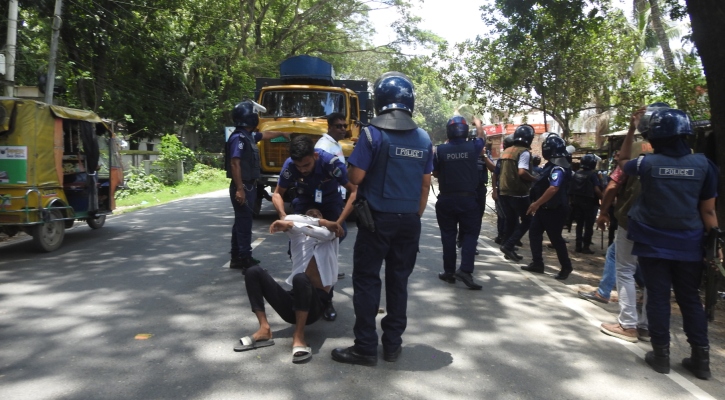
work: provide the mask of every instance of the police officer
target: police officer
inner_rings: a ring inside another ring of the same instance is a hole
[[[441,232],[441,239],[443,250],[443,272],[438,275],[441,280],[452,283],[458,280],[464,283],[469,289],[480,290],[482,286],[474,282],[472,275],[477,240],[481,226],[481,216],[477,193],[479,181],[478,158],[485,149],[481,120],[474,118],[478,137],[470,141],[466,140],[469,129],[467,121],[462,116],[456,116],[448,120],[446,128],[448,143],[437,146],[435,153],[433,175],[438,178],[440,191],[436,205],[436,216]],[[461,267],[456,271],[456,238],[459,233],[459,226],[461,243]]]
[[[531,155],[529,149],[534,137],[534,128],[526,123],[517,127],[513,135],[514,141],[513,146],[505,150],[501,157],[501,169],[499,186],[500,194],[500,200],[506,220],[504,239],[500,249],[508,258],[514,261],[519,261],[523,258],[515,252],[515,246],[529,229],[531,217],[526,214],[530,204],[529,192],[531,184],[538,179],[532,174]]]
[[[630,160],[634,131],[630,129],[621,148],[619,163],[625,174],[640,177],[641,193],[629,211],[628,238],[633,241],[632,254],[637,256],[643,273],[648,296],[646,308],[653,351],[647,353],[645,360],[656,372],[669,373],[670,315],[670,292],[673,288],[683,319],[683,328],[692,350],[691,356],[682,360],[683,366],[701,380],[711,378],[706,316],[698,293],[704,268],[703,238],[705,233],[718,226],[715,208],[718,182],[718,169],[702,154],[692,154],[685,138],[693,134],[688,116],[681,110],[660,106],[649,108],[639,121],[634,121],[643,110],[636,114],[632,122],[653,147],[655,154],[646,154]]]
[[[582,156],[580,163],[580,168],[574,175],[571,184],[571,201],[573,218],[577,225],[576,230],[576,244],[575,251],[587,254],[595,254],[590,248],[593,232],[593,227],[596,217],[600,199],[602,198],[602,192],[600,182],[595,169],[597,162],[596,155],[589,153]]]
[[[561,269],[554,278],[565,281],[573,269],[562,233],[563,228],[568,212],[566,187],[571,175],[569,163],[566,159],[566,143],[556,134],[550,132],[542,144],[542,156],[548,161],[543,168],[539,180],[533,184],[531,191],[532,202],[526,213],[533,216],[529,233],[530,246],[533,260],[529,265],[520,268],[529,272],[544,273],[544,265],[542,251],[543,233],[546,232],[557,254]]]
[[[493,241],[500,246],[503,242],[505,228],[505,217],[499,196],[500,192],[499,186],[501,166],[501,157],[496,162],[491,175],[492,187],[493,187],[492,198],[494,200],[497,217],[497,236]],[[505,150],[513,145],[513,135],[506,135],[502,141],[502,148]]]
[[[354,327],[355,341],[353,347],[333,349],[332,358],[338,362],[376,366],[378,339],[376,323],[381,292],[380,268],[385,260],[385,279],[387,314],[381,321],[384,359],[390,362],[396,361],[401,353],[402,336],[407,324],[407,282],[415,264],[421,229],[420,218],[426,208],[432,169],[432,144],[427,133],[416,125],[412,118],[415,98],[412,81],[400,72],[387,72],[374,83],[374,103],[377,116],[363,130],[353,152],[348,160],[350,181],[359,185],[358,196],[366,201],[369,207],[374,226],[359,226],[354,248],[353,273],[353,301],[356,320]]]
[[[541,157],[535,154],[532,158],[532,169],[534,174],[537,175],[541,175],[542,173],[543,168],[540,166],[541,162]]]
[[[251,237],[252,222],[253,212],[251,207],[255,204],[257,186],[256,181],[260,176],[260,163],[259,150],[256,144],[259,140],[269,139],[288,134],[276,131],[254,132],[260,120],[256,110],[257,104],[251,101],[244,101],[237,104],[232,111],[232,117],[235,129],[228,139],[225,148],[225,168],[227,172],[227,177],[231,179],[229,191],[235,217],[232,229],[230,269],[241,269],[243,274],[247,268],[259,264],[259,260],[252,258]]]

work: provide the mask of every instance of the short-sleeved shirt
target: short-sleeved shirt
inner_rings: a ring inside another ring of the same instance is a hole
[[[348,159],[348,163],[364,171],[368,171],[373,160],[382,143],[382,136],[377,129],[371,129],[370,132],[372,143],[367,140],[367,135],[360,135],[359,139],[352,153]],[[425,165],[424,174],[430,174],[433,170],[433,148],[432,143],[428,145],[428,158]]]
[[[485,146],[485,142],[480,138],[474,138],[474,146],[476,154],[480,155],[482,153]],[[438,157],[434,155],[433,160],[433,170],[438,172],[439,168],[439,164]],[[459,144],[467,141],[464,139],[453,139],[449,142],[453,144]]]
[[[340,161],[345,165],[345,158],[342,147],[338,142],[328,134],[326,132],[317,142],[315,145],[315,149],[320,149],[326,152],[337,156]],[[339,186],[339,190],[343,198],[347,197],[346,196],[346,190],[343,186]]]
[[[244,146],[244,142],[239,138],[243,133],[237,134],[233,134],[230,136],[228,144],[230,152],[230,158],[241,158],[243,152]],[[252,135],[252,139],[257,143],[262,140],[262,133],[258,132],[254,132]]]
[[[626,179],[626,176],[623,171],[618,165],[611,174],[610,173],[609,179],[619,185],[623,183]]]
[[[644,223],[630,219],[628,227],[628,238],[634,241],[632,254],[638,256],[684,261],[699,261],[703,259],[702,243],[704,232],[700,229],[691,230],[655,228]],[[717,197],[718,175],[717,167],[708,159],[708,170],[698,198],[702,201]],[[623,169],[624,174],[634,176],[641,176],[640,171],[646,170],[647,156],[642,159],[642,165],[638,166],[639,159],[628,160]],[[662,246],[649,245],[637,241],[637,237],[646,237],[650,243],[662,243]]]
[[[335,156],[322,150],[315,150],[318,155],[313,171],[307,176],[302,175],[290,158],[286,160],[282,168],[278,182],[278,187],[286,189],[295,188],[298,201],[305,204],[311,204],[315,202],[315,192],[320,189],[322,193],[322,204],[342,201],[341,197],[338,191],[338,186],[345,186],[349,182],[346,166]]]
[[[530,151],[526,150],[520,154],[518,162],[518,168],[521,169],[529,170],[531,155]]]

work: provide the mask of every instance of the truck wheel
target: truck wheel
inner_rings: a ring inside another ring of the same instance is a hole
[[[55,209],[51,209],[50,214],[53,221],[38,225],[33,226],[31,234],[32,234],[34,244],[37,250],[44,252],[51,252],[59,248],[63,241],[65,233],[65,221],[62,220],[63,216],[60,210]]]
[[[104,224],[106,219],[106,215],[99,215],[94,218],[95,217],[89,217],[86,221],[89,227],[93,229],[100,229]]]

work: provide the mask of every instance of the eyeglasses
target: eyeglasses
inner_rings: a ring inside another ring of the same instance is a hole
[[[348,125],[346,124],[336,124],[332,126],[336,127],[334,128],[341,129],[346,129]]]

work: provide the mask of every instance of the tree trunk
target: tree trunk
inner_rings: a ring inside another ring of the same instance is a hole
[[[725,41],[721,39],[725,37],[725,3],[721,0],[686,0],[692,26],[693,38],[702,62],[707,82],[708,94],[711,111],[711,121],[716,143],[718,157],[715,161],[720,168],[719,185],[718,191],[720,198],[717,205],[718,216],[720,221],[720,226],[725,226],[725,202],[721,197],[725,192]]]
[[[664,62],[666,71],[670,78],[677,80],[676,79],[678,72],[677,66],[675,64],[673,54],[669,46],[669,40],[667,37],[662,21],[662,14],[659,5],[659,0],[649,0],[650,6],[652,25],[663,53]],[[677,108],[687,111],[688,107],[681,94],[681,89],[678,84],[675,83],[674,92]]]

